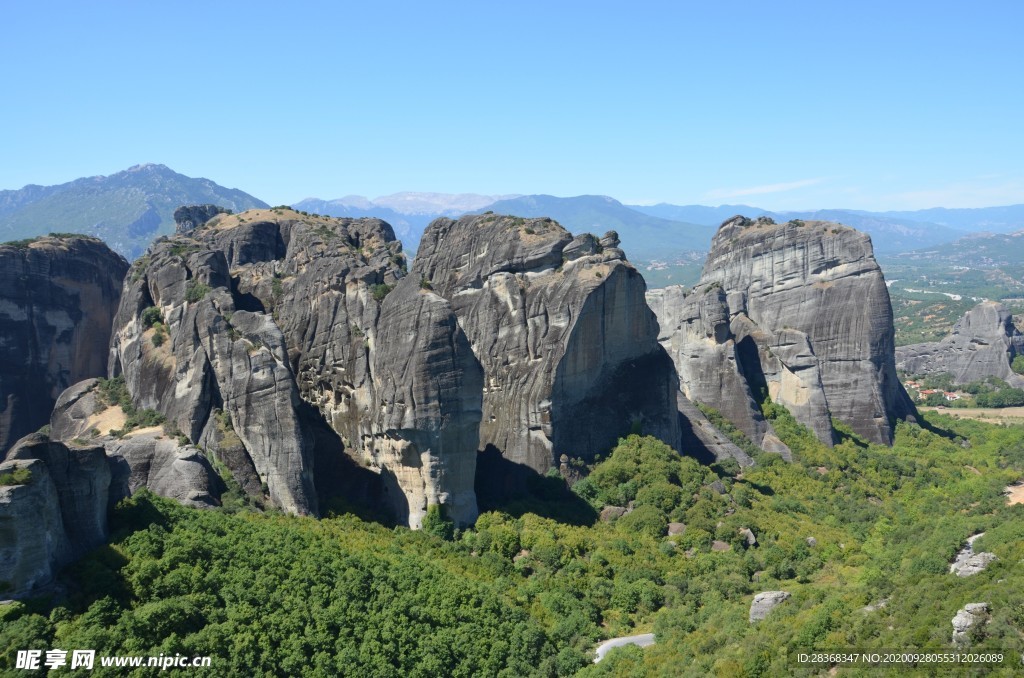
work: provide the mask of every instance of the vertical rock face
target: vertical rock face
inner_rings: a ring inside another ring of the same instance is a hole
[[[986,301],[979,304],[965,314],[955,325],[950,335],[938,342],[927,342],[896,348],[896,366],[909,374],[923,375],[951,372],[956,383],[965,384],[994,376],[1016,387],[1024,387],[1024,378],[1011,371],[1011,361],[1018,355],[1024,355],[1024,336],[1015,328],[1010,311],[997,302]]]
[[[237,215],[222,214],[187,233],[157,243],[131,270],[116,320],[111,352],[111,374],[123,374],[136,406],[155,409],[169,418],[189,439],[219,451],[225,441],[236,443],[242,454],[221,456],[243,477],[255,474],[271,502],[287,511],[301,514],[318,512],[314,487],[312,439],[301,422],[300,397],[313,398],[345,375],[347,354],[366,352],[361,342],[325,341],[324,337],[352,332],[361,318],[344,307],[347,294],[364,302],[370,298],[368,283],[383,282],[384,266],[371,267],[359,235],[369,225],[303,217],[293,211],[256,210]],[[376,221],[381,246],[386,249],[385,234]],[[325,355],[329,349],[342,355]]]
[[[677,447],[680,433],[676,403],[677,385],[671,363],[657,342],[657,321],[644,300],[645,283],[639,273],[626,261],[614,231],[599,239],[589,234],[574,237],[551,219],[525,219],[489,214],[434,221],[423,235],[410,279],[447,300],[484,371],[480,446],[496,448],[507,459],[542,473],[556,466],[562,453],[588,458],[613,446],[618,437],[636,427]]]
[[[102,447],[69,445],[49,440],[46,436],[35,434],[23,439],[7,453],[6,460],[0,464],[0,475],[11,473],[16,479],[15,484],[0,487],[0,578],[16,597],[49,582],[58,569],[104,542],[107,536],[107,509],[111,473]]]
[[[203,204],[201,205],[190,205],[182,206],[176,209],[173,214],[177,233],[187,233],[201,226],[219,214],[228,213],[230,211],[217,205],[209,204]]]
[[[794,221],[779,225],[764,217],[754,221],[739,216],[724,223],[716,235],[700,282],[689,295],[679,287],[663,291],[652,305],[660,315],[662,340],[677,366],[683,391],[689,398],[717,408],[760,447],[786,452],[760,413],[759,404],[766,396],[787,407],[800,422],[811,428],[822,442],[832,444],[832,419],[848,424],[854,432],[876,443],[892,443],[891,419],[913,415],[914,407],[896,378],[892,316],[887,290],[867,236],[838,224]]]
[[[418,281],[406,277],[388,296],[382,306],[373,365],[374,380],[377,385],[371,452],[377,464],[389,470],[398,486],[406,489],[395,512],[415,528],[419,526],[429,504],[446,505],[449,517],[460,524],[472,524],[478,515],[474,484],[483,388],[483,371],[446,300],[428,290],[421,289]]]
[[[111,355],[111,374],[123,374],[135,405],[161,411],[192,441],[212,451],[249,493],[266,493],[276,506],[295,513],[317,513],[318,491],[315,463],[338,467],[341,449],[380,476],[398,520],[417,527],[429,504],[444,504],[457,522],[472,523],[477,512],[473,490],[483,374],[446,301],[403,279],[406,261],[389,225],[376,219],[336,219],[305,215],[288,209],[260,210],[231,215],[193,208],[180,214],[189,227],[157,245],[132,268],[115,324]],[[336,434],[329,450],[320,432],[325,421]]]
[[[104,375],[111,325],[128,263],[99,240],[82,236],[49,236],[27,243],[0,245],[0,453],[7,450],[20,438],[46,424],[56,399],[65,388],[85,378]]]
[[[62,521],[58,495],[44,462],[39,459],[0,462],[0,474],[20,472],[29,474],[30,482],[23,484],[0,485],[0,574],[0,585],[4,590],[4,596],[20,597],[32,589],[50,582],[57,569],[71,558],[71,546]]]

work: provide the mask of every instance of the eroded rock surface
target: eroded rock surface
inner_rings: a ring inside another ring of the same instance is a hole
[[[181,233],[157,244],[131,272],[117,319],[111,357],[112,374],[123,374],[135,405],[159,410],[191,441],[206,449],[229,468],[241,487],[250,494],[266,494],[275,505],[294,513],[317,513],[319,497],[337,495],[354,465],[339,458],[346,455],[375,474],[398,521],[417,527],[430,504],[444,504],[448,516],[465,525],[477,518],[473,487],[481,412],[483,374],[447,300],[404,278],[405,260],[391,227],[378,219],[335,219],[278,209],[219,215],[198,206],[183,214]]]
[[[989,622],[989,603],[981,602],[979,603],[969,603],[959,610],[952,620],[953,631],[952,636],[952,642],[956,644],[968,642],[970,630],[975,627]]]
[[[889,420],[914,415],[913,405],[898,381],[895,370],[892,313],[885,284],[866,235],[834,223],[794,221],[779,225],[764,217],[754,220],[736,216],[723,224],[716,235],[699,284],[691,292],[676,286],[648,295],[661,324],[661,340],[676,364],[683,392],[691,399],[715,408],[763,449],[789,454],[761,413],[760,404],[767,396],[786,407],[824,443],[833,444],[833,418],[850,426],[854,432],[876,443],[891,443],[893,432]]]
[[[435,220],[423,235],[410,278],[447,300],[483,368],[484,378],[480,446],[496,448],[507,460],[542,473],[557,467],[560,453],[588,459],[613,447],[618,438],[633,429],[658,437],[678,449],[680,433],[676,396],[678,388],[671,362],[657,342],[657,321],[644,300],[645,283],[634,267],[625,260],[616,233],[610,232],[600,239],[588,233],[574,237],[551,219],[526,219],[487,214]]]
[[[83,379],[105,374],[112,320],[117,306],[128,263],[99,240],[83,236],[47,236],[28,243],[0,245],[0,455],[19,439],[46,424],[57,397],[69,386]]]
[[[370,449],[376,464],[388,469],[405,493],[396,513],[408,516],[408,525],[418,528],[430,504],[445,505],[448,517],[460,524],[473,524],[478,512],[474,486],[483,390],[483,370],[447,301],[410,278],[402,279],[383,302],[376,338],[378,347],[374,354],[373,370],[376,386],[376,405]]]
[[[302,514],[318,512],[313,478],[314,440],[303,420],[301,404],[304,398],[330,417],[349,445],[359,445],[362,429],[340,426],[344,410],[368,407],[372,392],[352,403],[355,390],[368,387],[369,340],[379,308],[369,287],[395,281],[401,272],[400,245],[387,225],[377,220],[338,220],[300,215],[292,210],[255,210],[236,215],[220,214],[184,234],[158,242],[131,270],[117,317],[111,353],[111,374],[124,376],[135,405],[160,411],[193,442],[209,447],[216,457],[225,439],[230,449],[218,457],[245,479],[254,472],[272,503],[287,511]]]
[[[28,474],[18,483],[0,487],[0,579],[5,582],[14,596],[25,595],[35,588],[47,584],[58,569],[105,541],[108,531],[107,515],[111,474],[103,448],[91,445],[65,445],[34,433],[19,441],[7,454],[0,466],[0,475],[11,473],[17,479],[17,470]]]
[[[767,591],[756,594],[751,604],[749,615],[749,621],[752,622],[763,620],[776,607],[791,597],[791,593],[784,591]]]
[[[923,375],[951,373],[956,384],[966,384],[995,376],[1015,387],[1024,387],[1024,378],[1011,370],[1013,357],[1024,354],[1024,336],[1014,327],[1012,315],[1007,308],[997,302],[987,301],[979,304],[966,313],[955,325],[950,335],[938,342],[926,342],[896,348],[896,366],[908,374]]]
[[[984,570],[998,558],[991,552],[974,552],[974,541],[985,535],[980,533],[969,537],[965,546],[957,554],[954,561],[950,566],[950,572],[959,577],[965,577],[977,574]]]

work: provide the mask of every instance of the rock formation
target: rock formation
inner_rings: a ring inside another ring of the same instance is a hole
[[[791,593],[784,591],[769,591],[756,594],[751,604],[749,615],[749,620],[751,623],[763,620],[776,607],[791,597]]]
[[[99,240],[83,236],[49,236],[26,242],[0,245],[0,455],[19,439],[46,424],[56,399],[65,388],[85,378],[104,375],[112,321],[128,263]]]
[[[127,416],[119,404],[105,402],[98,389],[99,381],[91,378],[73,386],[63,393],[55,406],[50,423],[50,439],[56,442],[73,443],[82,441],[103,447],[111,467],[111,505],[144,487],[159,495],[174,499],[188,506],[206,508],[218,505],[220,482],[209,461],[193,446],[166,434],[162,427],[130,428],[127,424]]]
[[[983,602],[979,603],[969,603],[959,610],[951,621],[953,627],[952,640],[953,644],[959,644],[968,642],[970,629],[980,624],[988,623],[989,619],[989,607],[988,603]]]
[[[206,204],[200,205],[188,205],[182,206],[176,209],[173,214],[176,232],[181,233],[188,233],[201,226],[220,214],[229,214],[231,211],[218,205]]]
[[[389,225],[377,219],[337,219],[306,215],[284,208],[231,215],[201,205],[179,210],[179,234],[159,242],[132,268],[115,324],[110,373],[123,376],[135,406],[158,410],[187,437],[226,465],[246,492],[266,495],[275,505],[294,513],[317,513],[319,497],[339,493],[328,479],[344,475],[344,454],[376,473],[398,521],[417,527],[430,504],[444,504],[448,516],[462,524],[474,522],[477,512],[473,488],[481,411],[482,371],[447,301],[419,285],[419,280],[403,280],[406,261]]]
[[[324,342],[324,336],[352,332],[361,319],[355,314],[337,314],[337,302],[355,282],[348,275],[370,263],[358,251],[360,228],[326,219],[305,219],[291,211],[255,210],[235,216],[223,214],[157,244],[133,265],[115,321],[110,363],[111,375],[123,375],[135,406],[159,411],[193,442],[208,447],[242,477],[255,474],[272,503],[292,513],[317,513],[317,499],[312,479],[313,453],[311,437],[301,424],[299,375],[304,371],[315,347],[322,362],[325,349],[344,353],[356,343]],[[327,383],[346,366],[337,359],[306,382],[307,387]],[[243,448],[242,455],[219,454],[224,440]],[[362,296],[370,298],[365,284]]]
[[[15,479],[9,484],[0,483],[0,574],[11,595],[19,596],[48,583],[58,569],[104,542],[107,536],[108,491],[111,475],[103,447],[68,445],[50,441],[45,435],[35,434],[23,439],[7,453],[6,461],[0,463],[0,475]]]
[[[950,567],[949,571],[959,577],[965,577],[977,574],[984,570],[998,558],[991,552],[974,552],[973,543],[985,534],[979,533],[967,539],[965,547],[959,551]]]
[[[998,302],[987,301],[979,304],[965,314],[955,325],[950,335],[940,341],[908,345],[896,348],[896,367],[911,375],[952,374],[955,384],[967,384],[994,376],[1015,387],[1024,387],[1024,378],[1011,370],[1011,361],[1018,355],[1024,355],[1024,336],[1014,326],[1011,313]]]
[[[399,281],[382,305],[372,369],[376,386],[371,454],[376,463],[390,471],[404,491],[410,525],[419,526],[429,504],[445,505],[448,517],[460,524],[474,523],[478,512],[474,487],[483,391],[483,371],[447,301],[409,277]]]
[[[793,221],[778,225],[765,216],[754,221],[737,216],[725,222],[716,234],[699,284],[690,293],[677,286],[648,295],[661,324],[661,340],[676,364],[683,392],[690,399],[715,408],[764,450],[788,453],[760,412],[760,404],[767,396],[786,407],[827,445],[833,442],[832,419],[848,424],[855,433],[877,443],[892,443],[891,419],[913,415],[913,405],[896,378],[892,313],[885,284],[866,235],[834,223]]]
[[[657,342],[657,321],[644,300],[645,283],[634,267],[626,261],[614,231],[599,239],[589,233],[574,237],[551,219],[525,219],[486,214],[435,220],[424,234],[409,278],[448,301],[484,371],[483,417],[480,429],[480,448],[494,448],[507,460],[542,473],[557,467],[560,453],[588,459],[613,447],[617,439],[632,429],[651,434],[678,448],[680,433],[676,397],[678,388],[671,362]]]

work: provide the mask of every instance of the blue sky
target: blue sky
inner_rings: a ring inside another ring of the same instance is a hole
[[[775,209],[842,207],[880,210],[1024,203],[1024,55],[1019,44],[1024,10],[1022,2],[733,2],[729,3],[475,2],[340,3],[10,2],[0,7],[0,57],[4,94],[0,110],[0,188],[57,183],[151,161],[247,191],[273,204],[357,194],[373,197],[403,190],[486,193],[607,194],[627,202],[744,203]]]

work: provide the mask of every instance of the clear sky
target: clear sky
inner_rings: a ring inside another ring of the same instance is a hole
[[[59,183],[151,161],[247,191],[273,204],[357,194],[373,197],[400,191],[499,193],[606,194],[627,202],[744,203],[775,209],[842,207],[878,210],[1024,203],[1024,2],[587,2],[197,2],[4,0],[0,5],[0,188]]]

